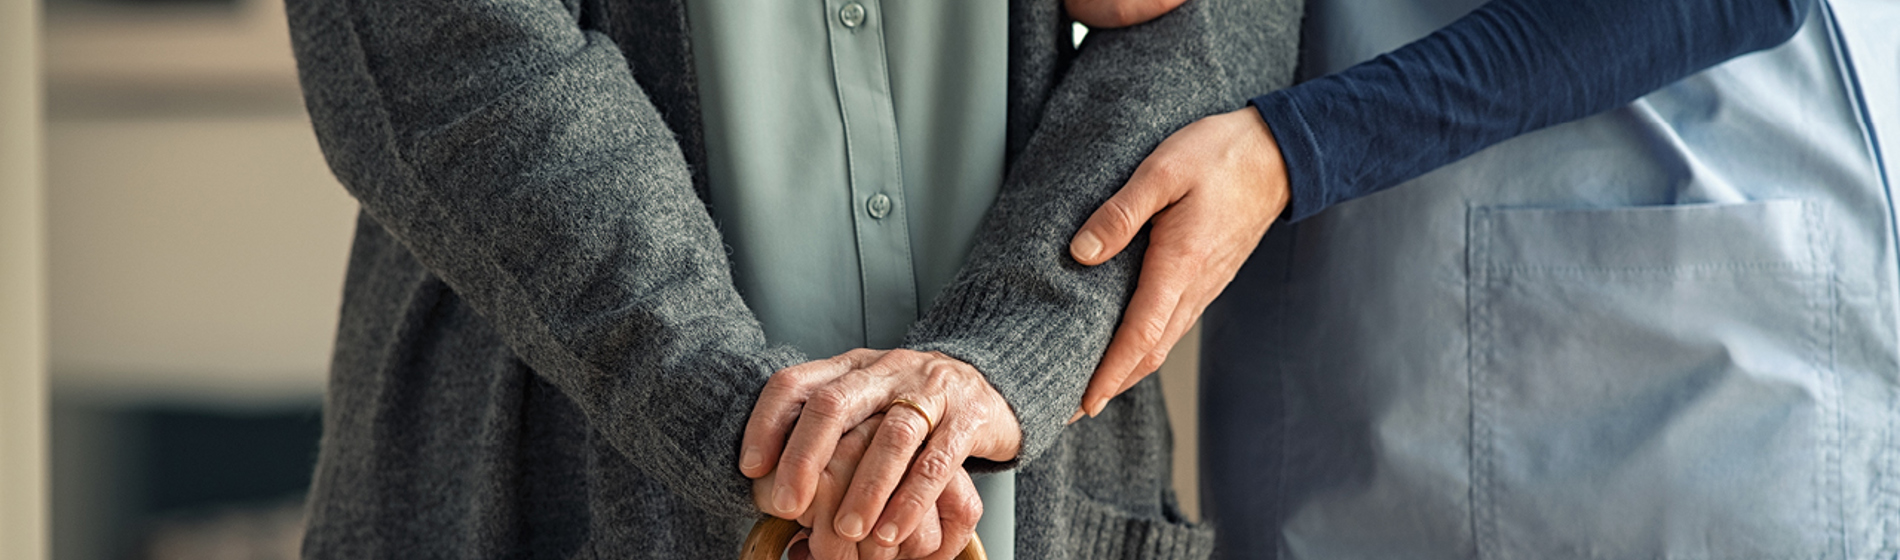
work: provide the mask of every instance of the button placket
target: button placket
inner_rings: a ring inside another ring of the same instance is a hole
[[[861,205],[853,215],[862,293],[866,346],[883,348],[896,346],[918,314],[917,290],[911,252],[908,221],[902,207],[905,190],[894,105],[882,27],[879,23],[881,0],[825,0],[830,48],[833,74],[844,126],[849,187],[854,205]]]

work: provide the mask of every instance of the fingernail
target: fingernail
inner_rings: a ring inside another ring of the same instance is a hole
[[[840,520],[837,527],[841,535],[853,539],[861,538],[864,528],[864,522],[861,516],[855,513],[849,513]]]
[[[1088,260],[1094,260],[1102,249],[1102,243],[1092,232],[1084,231],[1075,237],[1072,243],[1072,250],[1079,259]]]
[[[876,532],[877,538],[887,544],[894,544],[897,534],[897,529],[894,524],[886,523],[878,528]]]
[[[796,497],[790,487],[780,487],[775,491],[774,502],[774,506],[779,513],[788,515],[792,513],[796,506]]]
[[[762,463],[762,454],[756,447],[747,447],[744,452],[741,459],[741,468],[748,471],[759,467]]]
[[[1071,425],[1080,419],[1085,416],[1086,412],[1079,408],[1070,419],[1068,419],[1065,425]]]
[[[1098,397],[1090,402],[1087,407],[1088,411],[1088,415],[1092,418],[1098,415],[1103,409],[1108,399]]]

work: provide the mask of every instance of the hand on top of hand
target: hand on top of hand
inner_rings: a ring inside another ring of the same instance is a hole
[[[882,423],[884,416],[881,412],[853,428],[840,441],[820,480],[810,506],[795,521],[806,528],[793,542],[786,555],[792,560],[806,560],[811,558],[872,560],[877,559],[951,558],[963,548],[962,544],[982,512],[982,503],[968,474],[959,470],[936,502],[928,508],[916,530],[896,547],[885,547],[869,539],[855,543],[837,536],[833,520],[855,471]],[[763,512],[773,508],[769,501],[776,486],[777,470],[753,481],[754,504]],[[944,547],[946,537],[955,541],[956,547]]]
[[[741,449],[741,471],[755,481],[755,498],[762,511],[812,527],[810,550],[821,557],[889,558],[935,551],[930,557],[952,558],[967,542],[982,508],[963,464],[970,456],[999,461],[1014,459],[1020,447],[1021,429],[1011,408],[975,367],[941,354],[901,350],[861,350],[780,370],[767,384],[751,414]],[[916,405],[894,404],[900,398]]]
[[[1120,28],[1146,22],[1172,10],[1185,2],[1185,0],[1065,0],[1064,4],[1069,15],[1078,21],[1092,28]]]
[[[1204,118],[1172,134],[1140,164],[1127,184],[1089,218],[1071,241],[1071,255],[1084,265],[1098,265],[1123,250],[1145,223],[1153,224],[1134,293],[1118,328],[1083,397],[1082,413],[1097,415],[1109,400],[1157,369],[1173,347],[1237,273],[1289,200],[1288,180],[1277,142],[1255,108],[1250,107]]]

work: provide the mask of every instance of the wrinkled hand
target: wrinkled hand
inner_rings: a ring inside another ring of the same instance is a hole
[[[951,558],[962,548],[941,548],[943,525],[972,527],[981,514],[981,501],[967,473],[959,472],[937,501],[951,514],[947,518],[934,503],[925,514],[925,521],[897,548],[881,547],[870,541],[855,543],[836,537],[832,520],[856,468],[885,417],[879,413],[846,433],[840,441],[820,480],[811,506],[795,521],[807,528],[798,535],[786,553],[791,560],[804,560],[809,558],[870,560],[897,558]],[[769,500],[776,482],[776,470],[753,481],[754,504],[763,511],[770,509]]]
[[[1098,265],[1123,250],[1145,223],[1153,224],[1134,295],[1111,342],[1084,395],[1082,412],[1094,417],[1114,397],[1157,369],[1175,344],[1232,279],[1288,203],[1290,195],[1284,163],[1276,141],[1255,109],[1248,108],[1204,118],[1174,133],[1143,161],[1123,188],[1092,215],[1070,242],[1072,257],[1086,265]]]
[[[1064,5],[1071,17],[1090,27],[1099,29],[1124,27],[1146,22],[1172,10],[1185,2],[1185,0],[1065,0]]]
[[[1020,447],[1021,429],[1009,406],[976,368],[946,355],[899,349],[890,351],[856,350],[828,360],[811,362],[780,371],[767,383],[750,417],[741,452],[741,472],[757,480],[776,470],[770,502],[761,504],[763,511],[782,518],[799,519],[814,502],[822,471],[833,458],[844,433],[881,411],[885,415],[851,476],[847,492],[837,503],[832,535],[813,533],[814,550],[822,539],[832,537],[891,549],[912,535],[929,516],[928,509],[936,504],[942,522],[939,554],[947,559],[966,545],[982,506],[972,490],[967,497],[945,497],[945,488],[968,479],[962,465],[969,456],[999,461],[1014,459]],[[923,411],[891,404],[901,398],[916,403]]]

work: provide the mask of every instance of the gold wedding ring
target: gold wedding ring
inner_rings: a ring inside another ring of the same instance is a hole
[[[899,406],[905,406],[915,411],[923,417],[927,424],[927,428],[926,435],[933,432],[935,427],[935,421],[926,410],[918,403],[909,399],[903,398],[896,398],[888,405],[886,410]]]

